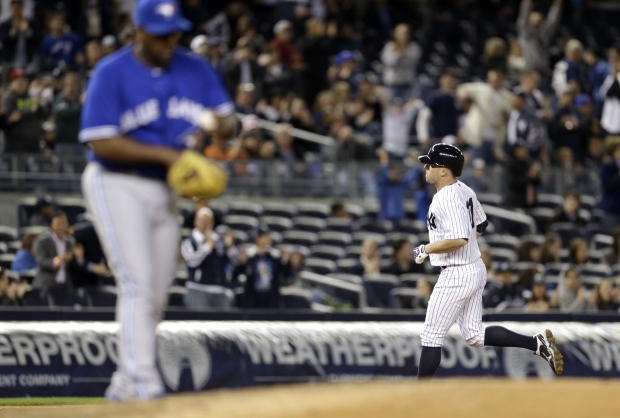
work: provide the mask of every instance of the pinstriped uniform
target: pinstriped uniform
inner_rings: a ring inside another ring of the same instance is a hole
[[[482,293],[487,279],[485,266],[480,257],[480,252],[476,238],[476,226],[486,221],[486,216],[472,189],[458,181],[453,184],[442,188],[434,197],[429,209],[428,221],[429,237],[431,243],[444,239],[468,239],[467,244],[455,251],[443,254],[429,254],[430,261],[433,266],[443,267],[430,298],[423,330],[421,335],[422,345],[429,347],[441,347],[446,333],[455,322],[459,325],[463,337],[470,345],[483,346],[485,331],[481,322],[482,314]]]

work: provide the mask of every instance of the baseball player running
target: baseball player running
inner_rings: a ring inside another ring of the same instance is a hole
[[[139,0],[134,11],[134,22],[137,29],[137,39],[135,43],[107,57],[99,63],[89,84],[81,121],[80,141],[88,143],[90,147],[89,161],[82,178],[82,190],[107,256],[117,280],[118,292],[116,319],[120,325],[119,364],[105,395],[111,401],[141,400],[164,396],[165,389],[156,367],[156,329],[167,303],[169,286],[174,274],[179,236],[179,224],[176,216],[173,190],[189,196],[201,194],[213,197],[223,192],[226,176],[194,151],[187,150],[199,128],[225,138],[231,137],[235,131],[234,106],[212,68],[205,62],[177,48],[181,33],[190,29],[191,23],[181,16],[178,3],[174,0]]]
[[[421,264],[428,255],[432,265],[440,268],[441,272],[431,296],[421,337],[422,349],[419,363],[418,378],[432,378],[440,364],[444,336],[455,322],[459,325],[462,336],[470,346],[521,347],[532,351],[546,360],[557,375],[563,372],[563,360],[550,330],[546,330],[531,337],[515,333],[501,326],[490,326],[485,328],[482,324],[482,294],[487,279],[486,272],[476,239],[485,231],[488,224],[486,216],[472,189],[456,179],[462,173],[464,158],[458,147],[445,144],[435,144],[427,154],[418,158],[425,165],[425,177],[427,182],[436,186],[437,192],[430,206],[427,221],[430,243],[413,249],[415,261]]]

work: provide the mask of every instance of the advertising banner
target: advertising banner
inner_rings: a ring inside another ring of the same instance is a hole
[[[276,383],[320,381],[412,378],[416,376],[420,350],[421,323],[343,322],[214,322],[166,321],[158,329],[157,356],[162,378],[170,392],[195,391]],[[65,322],[61,323],[0,323],[0,396],[102,396],[118,363],[118,327],[115,323]],[[546,323],[501,323],[516,332],[531,335],[546,328],[552,329],[565,359],[564,377],[620,377],[620,324]],[[537,376],[544,379],[555,378],[547,363],[527,350],[515,348],[469,347],[461,337],[455,326],[446,337],[438,377],[488,376],[518,378]]]

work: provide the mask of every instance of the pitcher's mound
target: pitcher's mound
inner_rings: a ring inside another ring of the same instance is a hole
[[[186,418],[341,418],[470,417],[474,418],[491,417],[495,418],[514,417],[526,418],[541,417],[617,417],[620,413],[620,382],[588,379],[562,379],[550,381],[533,380],[515,381],[500,379],[444,379],[430,382],[402,381],[373,381],[361,383],[326,383],[274,386],[240,390],[225,390],[212,392],[171,396],[165,399],[142,403],[44,408],[24,408],[10,411],[20,418],[65,417],[147,417]]]

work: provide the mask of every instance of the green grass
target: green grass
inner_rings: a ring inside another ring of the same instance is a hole
[[[32,398],[0,398],[0,407],[5,406],[45,406],[68,405],[99,404],[104,403],[106,398],[82,397],[34,397]]]

